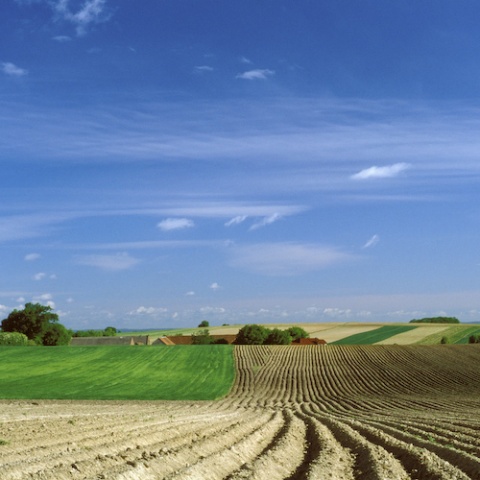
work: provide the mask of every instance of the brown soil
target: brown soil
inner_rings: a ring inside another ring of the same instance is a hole
[[[229,397],[216,402],[128,402],[0,401],[0,480],[98,479],[121,480],[193,479],[242,479],[427,480],[480,479],[480,385],[478,381],[480,346],[369,346],[236,347],[237,377]]]

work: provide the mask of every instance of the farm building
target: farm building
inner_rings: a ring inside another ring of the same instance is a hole
[[[134,345],[146,345],[150,344],[149,336],[114,336],[108,337],[72,337],[70,344],[72,346],[118,346],[125,345],[123,346]]]
[[[317,338],[301,338],[292,342],[292,345],[326,345],[327,343],[325,340]]]

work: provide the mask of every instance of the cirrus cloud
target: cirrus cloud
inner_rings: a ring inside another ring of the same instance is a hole
[[[192,220],[185,218],[167,218],[156,225],[163,231],[168,231],[177,230],[194,227],[194,223]]]
[[[15,77],[20,77],[25,75],[29,72],[25,69],[21,68],[10,62],[3,62],[2,65],[2,71],[7,75]]]
[[[360,171],[350,177],[355,180],[363,180],[379,178],[390,178],[394,177],[398,175],[402,172],[410,168],[412,166],[407,163],[402,162],[400,163],[396,163],[392,165],[384,166],[380,167],[374,166],[368,168]]]
[[[333,247],[315,244],[305,244],[289,242],[282,242],[278,243],[269,243],[240,246],[233,247],[231,253],[230,266],[239,268],[265,275],[279,276],[288,275],[296,275],[326,268],[335,264],[341,263],[354,259],[353,255],[344,252],[337,248]]]
[[[131,256],[125,252],[110,255],[108,254],[96,254],[80,256],[77,256],[76,263],[97,268],[108,271],[117,271],[126,270],[138,264],[140,260]]]
[[[237,73],[236,78],[240,79],[249,80],[264,80],[271,76],[275,75],[275,71],[268,69],[256,69],[252,70],[246,71],[238,74]]]

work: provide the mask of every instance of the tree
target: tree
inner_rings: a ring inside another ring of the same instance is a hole
[[[309,334],[302,328],[297,326],[294,326],[289,328],[288,327],[287,331],[290,335],[292,337],[292,341],[299,340],[297,339],[304,338],[308,338]]]
[[[192,344],[195,345],[207,345],[212,344],[216,341],[211,337],[208,329],[202,329],[204,330],[200,330],[197,334],[192,334]]]
[[[103,336],[116,336],[117,332],[117,330],[115,327],[109,326],[105,328],[103,332]]]
[[[290,345],[292,341],[292,338],[288,331],[289,330],[281,330],[276,328],[271,330],[264,342],[264,344],[269,345]]]
[[[234,344],[245,345],[262,345],[265,341],[269,333],[269,330],[262,326],[254,324],[248,324],[241,328],[238,333]]]
[[[28,338],[38,344],[44,344],[44,337],[48,331],[47,339],[48,345],[52,345],[53,338],[60,342],[64,342],[66,337],[64,329],[71,338],[71,332],[67,331],[64,326],[58,323],[58,315],[52,311],[52,307],[42,305],[38,303],[26,303],[24,310],[13,310],[6,319],[2,320],[1,327],[3,332],[16,332],[25,334]],[[60,328],[50,329],[54,326]]]
[[[57,323],[55,324],[50,324],[44,332],[42,339],[42,344],[45,346],[53,346],[68,345],[70,342],[72,336],[72,332],[66,329],[62,324]]]
[[[210,326],[208,321],[207,320],[203,320],[198,326],[200,328],[208,328]]]

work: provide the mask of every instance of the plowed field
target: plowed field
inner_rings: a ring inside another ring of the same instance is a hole
[[[96,479],[135,480],[172,479],[256,479],[431,480],[480,479],[480,345],[443,346],[374,346],[236,347],[237,374],[234,386],[226,398],[213,402],[134,402],[0,401],[0,476],[2,480],[19,479]]]

